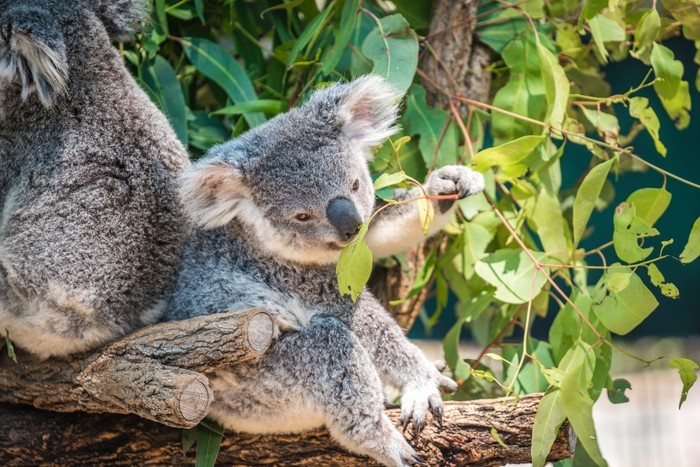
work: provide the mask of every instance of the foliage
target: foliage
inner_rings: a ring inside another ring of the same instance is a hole
[[[648,361],[620,350],[611,336],[628,334],[664,301],[679,296],[677,286],[666,282],[661,270],[668,261],[692,262],[700,253],[700,218],[695,222],[686,245],[675,245],[653,226],[671,204],[674,184],[700,185],[647,162],[628,145],[643,130],[651,136],[659,155],[670,156],[660,137],[661,120],[640,91],[652,87],[677,129],[689,126],[691,99],[683,65],[662,41],[679,33],[700,48],[700,4],[696,1],[597,0],[580,3],[567,0],[483,0],[477,19],[477,38],[493,50],[493,93],[490,104],[450,95],[470,109],[466,116],[427,104],[425,84],[416,78],[420,48],[430,53],[428,34],[430,0],[389,2],[349,0],[312,1],[154,0],[153,20],[134,43],[123,46],[123,53],[142,87],[169,118],[180,139],[196,158],[214,144],[232,137],[305,100],[311,91],[333,81],[371,72],[379,73],[406,94],[401,133],[378,149],[372,168],[377,174],[377,196],[387,198],[387,187],[415,184],[436,167],[463,162],[484,173],[488,184],[485,193],[459,202],[460,214],[447,229],[449,241],[445,254],[430,254],[411,293],[435,281],[440,299],[434,320],[446,304],[448,287],[457,299],[456,323],[444,339],[446,359],[461,386],[456,399],[547,390],[534,425],[532,453],[535,465],[543,465],[557,429],[568,417],[589,460],[604,466],[595,436],[591,407],[605,389],[613,402],[624,402],[629,383],[609,376],[613,350],[648,364],[664,358],[679,371],[683,385],[682,403],[695,380],[697,365],[687,359],[664,356]],[[660,174],[659,186],[641,187],[615,208],[607,220],[615,227],[611,241],[594,248],[580,247],[591,231],[590,216],[612,204],[615,181],[630,172],[650,169]],[[337,267],[341,291],[356,297],[368,279],[372,265],[371,254],[361,238],[345,250]],[[630,56],[649,67],[649,74],[625,94],[613,95],[600,67]],[[561,162],[577,145],[588,149],[590,163],[573,187],[562,187]],[[485,350],[476,361],[466,362],[458,353],[459,336],[466,325]],[[529,337],[533,319],[555,316],[546,342]],[[425,195],[417,200],[425,229],[433,215]],[[624,135],[616,115],[630,115],[637,123]],[[503,342],[521,327],[523,340],[517,345]],[[199,444],[215,446],[210,436],[200,433]],[[213,462],[210,450],[204,450],[201,465]],[[502,375],[485,364],[485,359],[503,367]]]

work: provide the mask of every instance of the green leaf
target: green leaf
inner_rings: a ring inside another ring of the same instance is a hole
[[[531,452],[533,467],[543,467],[556,437],[560,427],[566,418],[561,402],[561,395],[560,390],[556,389],[546,393],[540,401],[533,424],[532,437]]]
[[[607,387],[607,392],[609,401],[614,404],[617,404],[629,402],[629,398],[626,396],[625,391],[633,388],[632,387],[629,381],[623,378],[612,380],[611,378]]]
[[[458,270],[463,274],[466,279],[470,279],[473,275],[476,262],[485,256],[485,252],[493,236],[486,228],[478,224],[471,222],[463,223],[463,248],[461,254],[454,257],[454,263]]]
[[[658,117],[653,109],[649,105],[648,99],[643,97],[634,97],[629,99],[629,107],[630,115],[638,119],[646,129],[652,138],[656,149],[662,156],[666,156],[667,150],[661,141],[659,135],[660,123]]]
[[[674,298],[674,299],[679,297],[679,291],[677,287],[672,283],[666,283],[663,275],[655,263],[650,263],[652,264],[647,265],[647,271],[652,284],[660,288],[662,294],[670,298]]]
[[[500,445],[504,448],[507,449],[509,448],[504,442],[498,432],[494,426],[491,426],[490,433],[491,437]]]
[[[380,19],[379,23],[367,36],[362,45],[362,53],[374,63],[372,73],[382,76],[400,92],[405,93],[411,85],[418,63],[418,38],[416,34],[410,27],[409,23],[399,14],[395,14]]]
[[[421,198],[416,201],[418,209],[419,217],[424,234],[427,235],[429,231],[432,221],[434,217],[434,208],[432,202],[425,198]]]
[[[526,303],[540,292],[546,281],[544,274],[538,274],[535,265],[523,250],[501,249],[478,261],[475,267],[476,274],[496,288],[495,298],[505,303],[517,304]],[[539,261],[544,257],[544,253],[532,251],[532,255]],[[534,275],[538,275],[533,283]]]
[[[186,146],[188,143],[188,137],[186,115],[186,108],[183,93],[172,66],[162,57],[158,55],[150,66],[145,67],[142,71],[142,77],[143,81],[150,89],[155,94],[160,98],[156,103],[167,117],[182,144]]]
[[[673,52],[666,47],[658,43],[654,43],[652,48],[651,57],[651,63],[657,79],[654,83],[654,88],[668,114],[675,122],[677,129],[683,129],[688,126],[690,119],[690,115],[691,103],[688,83],[682,80],[684,69],[682,62],[675,59]]]
[[[321,73],[327,75],[331,73],[341,59],[351,38],[352,34],[356,27],[360,5],[360,0],[349,0],[344,4],[338,29],[332,46],[323,57],[323,64],[321,67]]]
[[[336,273],[338,280],[339,290],[342,295],[350,295],[353,301],[356,301],[370,277],[372,266],[372,253],[364,240],[369,224],[366,223],[361,226],[357,240],[347,246],[342,250],[336,266]]]
[[[13,345],[10,339],[9,332],[6,328],[5,330],[5,343],[8,357],[15,363],[17,363],[17,360]]]
[[[622,26],[615,21],[601,14],[596,15],[588,21],[588,23],[600,58],[603,63],[608,63],[608,52],[605,46],[605,42],[621,42],[626,39],[626,35]]]
[[[542,78],[544,83],[546,99],[548,104],[548,108],[547,115],[544,121],[552,125],[557,128],[562,128],[567,106],[570,89],[569,81],[557,57],[539,42],[536,44],[539,60],[542,65]],[[561,136],[556,129],[553,134]]]
[[[200,72],[221,86],[232,101],[237,104],[245,102],[258,100],[257,96],[250,80],[242,66],[231,56],[217,44],[201,38],[181,38],[179,41],[189,60]],[[262,124],[267,120],[261,112],[250,112],[243,115],[248,124],[252,127]]]
[[[630,275],[628,285],[620,290],[620,285],[611,291],[609,284],[611,273],[606,270],[606,275],[600,280],[605,282],[607,291],[602,303],[594,303],[593,311],[607,329],[619,335],[625,335],[638,326],[658,306],[658,302],[652,293],[641,280],[635,272]]]
[[[494,95],[493,106],[510,112],[537,120],[543,120],[547,112],[545,84],[542,78],[541,65],[533,33],[527,29],[521,36],[511,42],[503,51],[502,58],[508,67],[510,72],[508,82]],[[527,135],[541,134],[542,127],[496,111],[492,116],[492,132],[494,139],[494,145],[499,145]]]
[[[225,107],[214,112],[212,112],[212,115],[238,115],[253,112],[261,112],[274,115],[287,111],[288,107],[287,103],[279,100],[263,99],[257,99]]]
[[[679,403],[679,410],[687,398],[687,396],[689,391],[697,380],[696,372],[699,367],[696,363],[691,360],[684,358],[674,358],[670,364],[670,368],[678,369],[683,386]]]
[[[680,256],[681,262],[685,263],[689,263],[695,260],[700,254],[700,217],[695,220],[693,225],[686,245]]]
[[[591,169],[584,179],[576,194],[573,207],[573,248],[576,248],[584,232],[603,187],[611,166],[615,160],[611,159],[596,166]]]
[[[217,432],[200,424],[197,431],[197,446],[195,467],[213,467],[217,459],[221,443],[223,437],[221,432]]]
[[[204,11],[203,0],[195,0],[195,8],[199,19],[202,24],[205,24]]]
[[[287,60],[287,66],[289,67],[294,64],[301,50],[311,42],[313,38],[317,36],[325,25],[330,15],[333,11],[332,3],[329,7],[325,8],[321,13],[314,17],[296,41],[289,54]]]
[[[654,43],[651,54],[651,63],[656,77],[661,79],[654,82],[654,88],[661,99],[672,99],[677,93],[681,83],[684,70],[682,62],[675,59],[673,52],[668,48],[658,43]]]
[[[402,171],[398,172],[392,173],[384,173],[374,181],[373,187],[375,191],[383,189],[383,188],[398,184],[405,181],[407,179],[407,175]]]
[[[627,203],[634,205],[637,216],[643,220],[651,228],[666,210],[671,202],[671,194],[663,187],[661,188],[641,188],[632,193],[627,199]]]
[[[426,167],[440,167],[456,163],[458,156],[458,136],[456,126],[450,122],[450,116],[446,111],[428,106],[425,99],[425,89],[418,84],[411,86],[407,99],[403,122],[407,134],[419,136],[418,144]],[[442,132],[447,125],[446,131]]]
[[[524,175],[527,170],[526,160],[532,153],[537,146],[544,140],[544,136],[539,136],[531,135],[521,137],[516,140],[505,143],[498,146],[486,149],[476,154],[473,160],[473,167],[475,171],[484,172],[489,168],[498,165],[505,174],[512,177],[516,177]]]
[[[599,448],[592,413],[593,401],[590,397],[587,389],[593,373],[593,368],[591,362],[594,353],[589,345],[581,343],[571,350],[582,354],[566,371],[560,387],[562,408],[577,435],[579,440],[594,463],[599,466],[608,466],[603,458]]]
[[[543,250],[548,252],[550,256],[558,261],[566,262],[569,256],[568,253],[571,248],[571,238],[568,229],[567,223],[563,215],[562,208],[557,195],[552,193],[543,187],[537,195],[529,198],[525,201],[523,205],[529,224],[537,234],[542,244]]]
[[[584,107],[580,109],[586,118],[604,138],[606,142],[613,143],[618,139],[620,128],[618,120],[616,116],[599,110],[593,110]]]
[[[453,376],[456,381],[463,381],[470,377],[470,369],[465,363],[459,354],[459,346],[461,331],[466,321],[475,319],[479,315],[486,309],[491,302],[493,298],[492,294],[482,293],[463,308],[458,317],[456,322],[447,333],[443,342],[445,360],[452,372]]]
[[[187,453],[192,447],[196,443],[198,435],[198,427],[192,427],[194,428],[186,429],[182,429],[182,451],[185,456]]]
[[[635,205],[624,202],[617,206],[614,216],[613,246],[618,257],[628,263],[635,263],[643,260],[651,254],[653,247],[641,248],[638,243],[638,239],[644,237],[657,235],[659,232],[652,228],[636,215],[636,209]]]
[[[637,25],[635,32],[634,47],[631,54],[648,65],[650,64],[650,56],[653,43],[658,38],[661,27],[661,21],[657,10],[652,8],[642,16]]]
[[[590,19],[597,15],[601,11],[607,7],[608,7],[608,0],[590,0],[583,2],[583,7],[581,13],[582,18],[586,20]]]

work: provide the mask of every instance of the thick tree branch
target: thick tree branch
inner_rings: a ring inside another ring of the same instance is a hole
[[[181,450],[181,431],[131,416],[74,414],[58,414],[39,411],[28,407],[0,405],[0,418],[6,428],[0,431],[0,465],[68,464],[73,465],[84,463],[122,465],[146,464],[167,465],[191,465],[194,461],[192,452],[186,457]],[[430,466],[445,465],[451,466],[478,465],[487,466],[529,462],[532,424],[541,395],[522,396],[516,403],[513,398],[445,403],[444,427],[440,429],[431,423],[424,431],[419,442],[414,442],[409,433],[408,439]],[[355,466],[376,465],[368,459],[347,453],[334,442],[323,429],[311,432],[292,435],[254,435],[226,433],[218,460],[222,465],[334,465]],[[566,423],[559,432],[549,457],[550,462],[572,456],[575,437]],[[399,409],[391,409],[386,412],[398,425]],[[501,446],[491,434],[493,426],[506,446]]]
[[[174,427],[193,427],[204,417],[213,397],[208,380],[203,374],[253,358],[263,353],[271,342],[276,328],[272,317],[262,309],[254,308],[158,324],[144,328],[98,350],[65,358],[56,358],[40,361],[25,353],[18,353],[16,364],[5,355],[0,358],[0,402],[28,404],[34,407],[63,412],[78,411],[133,414]]]

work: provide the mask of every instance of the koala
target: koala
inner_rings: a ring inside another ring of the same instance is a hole
[[[187,237],[175,289],[166,309],[166,320],[175,320],[251,306],[263,306],[276,315],[280,331],[263,357],[219,371],[211,380],[215,396],[209,415],[231,430],[256,433],[298,432],[326,425],[334,439],[351,452],[367,455],[386,465],[407,465],[417,460],[415,451],[384,413],[383,383],[401,390],[401,415],[405,428],[411,421],[417,435],[425,425],[428,412],[440,421],[442,414],[441,388],[452,392],[458,387],[450,378],[443,376],[403,334],[396,322],[369,291],[363,290],[355,303],[338,289],[335,267],[341,249],[356,237],[360,225],[372,215],[376,203],[367,163],[374,147],[394,132],[399,96],[382,78],[370,75],[346,84],[336,84],[318,91],[305,104],[213,149],[182,174],[180,190],[185,209],[196,226]],[[423,235],[415,203],[389,207],[374,221],[366,238],[379,256],[390,254],[419,240]],[[429,193],[471,195],[484,189],[483,176],[464,167],[451,166],[435,171],[425,186]],[[447,222],[454,202],[436,204],[436,222]],[[399,197],[418,196],[417,191],[399,193]]]
[[[176,275],[187,226],[178,198],[176,178],[189,164],[189,157],[165,118],[129,74],[112,42],[130,36],[147,14],[147,0],[0,0],[0,334],[7,332],[14,343],[42,358],[87,350],[161,318]]]

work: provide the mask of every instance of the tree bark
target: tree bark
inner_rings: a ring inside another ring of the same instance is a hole
[[[4,421],[0,434],[0,465],[91,464],[132,465],[136,464],[175,465],[191,465],[194,461],[194,449],[186,457],[181,450],[181,431],[132,416],[100,414],[59,414],[39,411],[25,406],[0,405],[0,419]],[[532,424],[542,394],[521,397],[517,402],[511,398],[445,403],[444,424],[441,430],[431,422],[424,430],[418,443],[408,431],[406,436],[429,466],[445,465],[450,466],[476,465],[487,466],[529,462]],[[218,459],[220,465],[336,465],[353,466],[376,465],[367,458],[350,454],[334,442],[324,429],[305,433],[289,435],[258,435],[226,433]],[[576,438],[567,422],[560,430],[548,459],[554,461],[571,457]],[[387,414],[398,425],[399,409],[388,409]],[[493,426],[506,446],[501,446],[491,434]]]
[[[260,308],[251,308],[185,320],[162,323],[147,327],[95,351],[71,356],[40,361],[23,352],[18,352],[16,364],[4,354],[0,359],[0,402],[28,404],[38,408],[62,412],[79,411],[133,414],[174,427],[192,427],[204,418],[213,397],[206,374],[260,355],[268,348],[275,332],[275,324],[271,316]]]

